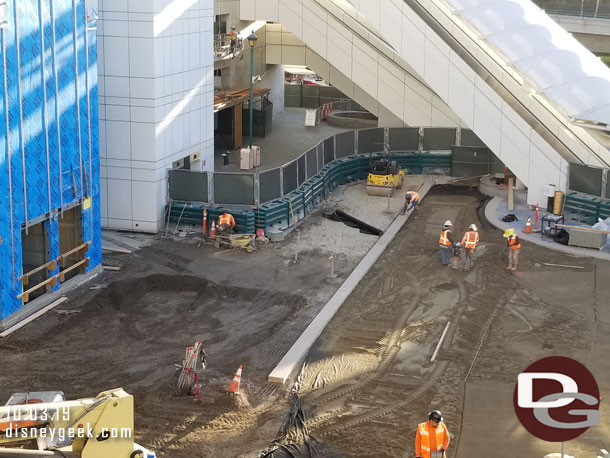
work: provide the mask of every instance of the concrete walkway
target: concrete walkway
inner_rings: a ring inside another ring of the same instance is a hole
[[[540,245],[546,248],[581,257],[593,257],[610,261],[610,245],[607,245],[601,250],[571,246],[566,246],[554,241],[552,237],[546,236],[544,238],[540,232],[536,233],[526,234],[523,231],[528,215],[531,219],[532,230],[534,229],[535,219],[535,211],[530,211],[525,204],[518,203],[514,206],[514,210],[508,211],[507,198],[495,197],[487,204],[485,211],[485,215],[488,221],[494,226],[504,231],[509,228],[513,228],[517,234],[522,240]],[[510,223],[504,222],[501,218],[510,213],[515,214],[518,220]],[[582,226],[582,224],[571,221],[566,218],[566,225]],[[539,210],[539,219],[540,219],[548,212]],[[539,220],[539,228],[541,224]]]
[[[378,240],[365,255],[360,262],[338,289],[277,365],[268,376],[268,383],[283,384],[294,371],[303,358],[334,316],[356,287],[381,256],[414,211],[412,208],[404,215],[398,215]],[[406,188],[413,187],[417,190],[422,200],[434,184],[446,182],[448,177],[418,176],[407,176]],[[418,186],[413,186],[416,182]]]
[[[273,123],[271,132],[265,137],[253,137],[253,145],[261,146],[261,165],[257,168],[261,171],[277,167],[288,163],[316,145],[321,141],[337,133],[354,130],[329,126],[324,120],[314,127],[305,127],[305,108],[285,108],[286,110],[273,116]],[[226,152],[227,148],[215,147],[215,162],[214,166],[216,172],[234,172],[253,173],[251,171],[239,169],[239,149],[230,150],[230,165],[223,165],[222,153]],[[243,137],[243,146],[248,147],[249,139],[247,135]]]

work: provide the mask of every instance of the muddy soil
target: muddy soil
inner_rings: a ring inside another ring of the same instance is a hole
[[[541,457],[559,449],[529,436],[519,425],[511,405],[516,376],[532,362],[545,356],[565,355],[583,362],[595,373],[604,399],[610,390],[608,364],[601,353],[610,350],[608,338],[599,335],[599,326],[607,326],[610,315],[607,298],[601,306],[600,297],[608,297],[609,288],[600,280],[610,273],[608,263],[566,256],[524,242],[519,271],[507,271],[502,234],[478,218],[481,196],[469,189],[441,186],[434,188],[415,215],[400,232],[388,252],[367,275],[327,327],[308,356],[299,379],[299,388],[295,403],[299,410],[286,421],[291,426],[274,446],[269,448],[266,457],[413,457],[415,426],[426,419],[427,411],[440,408],[453,438],[448,457],[483,457],[493,450],[493,457]],[[437,247],[441,224],[448,218],[454,222],[454,238],[462,235],[469,224],[476,223],[480,230],[481,242],[474,268],[466,272],[441,265]],[[590,429],[584,436],[567,444],[566,451],[577,457],[595,457],[597,451],[610,443],[610,429],[607,423]],[[448,332],[435,362],[430,361],[442,333],[449,322]],[[543,266],[543,262],[581,266],[585,269],[560,269]]]
[[[414,429],[430,409],[441,409],[453,438],[449,457],[483,457],[493,448],[495,457],[539,457],[558,450],[525,434],[512,411],[512,391],[517,374],[540,356],[568,355],[588,365],[599,382],[602,399],[610,395],[609,333],[610,266],[603,261],[570,257],[524,242],[518,272],[507,272],[501,233],[478,218],[482,197],[469,187],[436,186],[384,254],[339,311],[307,357],[292,396],[292,379],[283,387],[266,384],[267,375],[337,287],[326,282],[329,249],[316,247],[315,240],[326,221],[318,214],[301,226],[301,237],[308,245],[295,251],[295,239],[248,254],[196,247],[196,241],[161,241],[132,255],[111,257],[105,260],[123,267],[96,280],[103,289],[89,290],[90,284],[73,294],[62,310],[76,313],[50,313],[0,343],[0,400],[17,391],[63,390],[68,398],[88,397],[119,385],[136,397],[136,439],[162,456],[175,458],[284,456],[301,457],[412,457]],[[473,221],[480,227],[481,244],[473,269],[468,272],[441,266],[437,247],[440,227],[447,218],[453,220],[457,239]],[[196,338],[203,339],[208,358],[200,399],[174,397],[170,384],[175,366]],[[567,451],[580,458],[594,457],[599,448],[610,446],[610,431],[604,423],[569,444]],[[226,389],[240,363],[244,365],[240,399],[227,398]],[[336,254],[339,276],[345,278],[358,260],[347,250]],[[441,334],[449,321],[449,330],[435,362],[430,361]],[[544,267],[544,262],[581,266],[585,269]],[[346,227],[347,245],[354,230]],[[487,428],[487,417],[498,427]],[[602,418],[610,412],[602,405]]]

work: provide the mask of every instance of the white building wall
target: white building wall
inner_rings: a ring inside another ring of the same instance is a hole
[[[163,225],[165,206],[167,202],[167,171],[173,163],[191,155],[200,155],[201,161],[194,167],[213,171],[213,0],[100,0],[98,28],[101,179],[102,193],[102,226],[110,228],[155,232]]]
[[[348,15],[356,13],[329,0],[253,0],[241,2],[241,18],[274,21],[303,41],[306,46],[283,42],[284,34],[278,44],[268,36],[267,62],[275,62],[278,57],[282,63],[306,63],[307,52],[311,49],[320,59],[330,63],[331,77],[333,68],[353,83],[353,94],[345,93],[358,100],[358,95],[372,97],[371,102],[362,104],[371,112],[379,113],[377,102],[409,125],[439,125],[436,121],[444,116],[449,121],[459,116],[458,124],[471,128],[518,177],[529,186],[528,203],[545,202],[543,191],[546,184],[555,184],[559,189],[566,190],[568,162],[552,147],[459,56],[403,2],[392,0],[353,0],[352,2],[371,27],[367,30],[360,21]],[[376,33],[382,35],[396,51],[386,54]],[[421,103],[417,103],[418,94],[436,94]],[[421,123],[412,122],[414,112],[419,113],[415,117],[430,116]],[[547,121],[553,128],[558,120],[551,119]],[[455,114],[446,114],[447,107],[451,108]],[[426,88],[419,80],[424,81],[434,92]],[[396,100],[402,100],[404,104],[396,104]],[[573,141],[574,147],[583,147]],[[440,13],[434,16],[443,19]],[[393,63],[386,62],[389,56]]]

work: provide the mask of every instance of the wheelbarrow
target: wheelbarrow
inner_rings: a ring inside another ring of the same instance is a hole
[[[220,248],[221,246],[240,250],[243,249],[250,253],[256,250],[256,243],[254,234],[231,234],[225,236],[221,235],[217,236],[215,243],[215,248]]]

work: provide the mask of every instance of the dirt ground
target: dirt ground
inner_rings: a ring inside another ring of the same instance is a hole
[[[478,218],[482,197],[469,186],[436,186],[329,324],[308,355],[293,391],[293,379],[281,387],[265,383],[268,374],[338,286],[327,282],[329,253],[336,254],[338,275],[343,280],[377,238],[323,218],[321,212],[307,219],[283,244],[269,246],[252,254],[197,247],[197,240],[161,240],[131,255],[109,256],[104,263],[122,266],[120,272],[109,273],[71,295],[67,304],[0,342],[0,401],[17,391],[62,390],[69,399],[89,396],[119,385],[136,397],[136,440],[165,457],[413,457],[415,427],[431,409],[441,409],[453,438],[448,457],[508,457],[541,457],[560,448],[534,439],[521,428],[512,409],[512,392],[517,374],[542,356],[561,355],[573,357],[586,365],[596,377],[603,401],[610,394],[609,263],[588,258],[575,258],[524,242],[518,272],[507,272],[501,233]],[[474,267],[468,273],[441,266],[437,248],[439,229],[445,219],[452,219],[458,236],[474,221],[480,227],[481,245]],[[174,397],[170,385],[175,365],[196,337],[203,339],[210,367],[204,372],[202,399]],[[566,452],[578,458],[595,458],[600,448],[610,448],[610,429],[604,420],[610,412],[602,400],[602,423],[566,445]],[[342,188],[327,205],[356,209],[366,198],[360,186]],[[244,364],[240,403],[226,397],[226,389],[238,365]],[[392,212],[362,210],[368,222],[377,217],[385,228],[403,202],[394,198]],[[429,361],[447,321],[450,329],[435,363]],[[578,265],[584,269],[549,267],[543,263]]]

